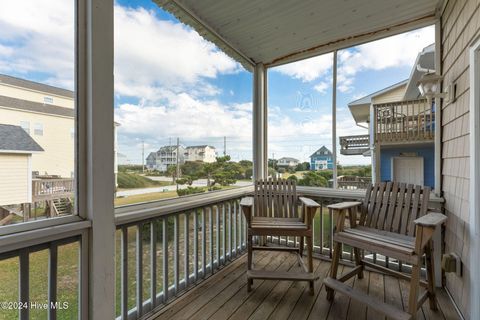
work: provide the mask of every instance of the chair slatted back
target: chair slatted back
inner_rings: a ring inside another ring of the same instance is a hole
[[[411,236],[415,236],[415,227],[413,221],[427,213],[430,196],[431,187],[424,187],[416,185],[394,182],[383,182],[368,186],[362,209],[362,215],[360,221],[361,225],[368,227]]]
[[[289,218],[298,217],[297,203],[296,182],[288,179],[274,179],[270,178],[268,179],[255,181],[254,188],[254,209],[253,214],[254,216],[278,218]]]

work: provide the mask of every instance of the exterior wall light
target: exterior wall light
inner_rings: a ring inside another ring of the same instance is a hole
[[[420,79],[417,83],[420,94],[425,97],[430,98],[446,98],[446,93],[439,92],[440,87],[440,83],[444,77],[433,73],[425,73]]]

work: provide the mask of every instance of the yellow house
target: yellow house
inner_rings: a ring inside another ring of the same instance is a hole
[[[43,150],[20,126],[6,125],[0,123],[0,182],[0,206],[31,202],[32,196],[32,153],[37,156],[41,154]]]
[[[9,76],[0,74],[0,124],[7,124],[22,127],[45,152],[33,154],[31,161],[31,171],[36,172],[40,175],[54,175],[66,178],[72,178],[74,171],[74,132],[75,124],[74,95],[72,91]]]

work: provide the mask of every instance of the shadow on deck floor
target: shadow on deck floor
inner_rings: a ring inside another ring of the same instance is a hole
[[[248,293],[246,287],[246,256],[243,256],[219,271],[165,306],[148,319],[152,320],[175,319],[270,319],[278,320],[289,319],[384,319],[384,316],[340,294],[336,294],[334,302],[330,303],[326,300],[326,292],[321,280],[329,273],[330,263],[325,261],[314,259],[314,265],[315,271],[320,277],[315,286],[315,296],[309,296],[307,282],[275,281],[255,280],[252,292]],[[393,277],[374,272],[366,271],[363,279],[352,278],[347,283],[387,302],[406,309],[408,301],[408,283]],[[289,253],[265,252],[256,252],[254,261],[256,269],[266,268],[270,270],[288,271],[298,268],[295,256]],[[437,298],[439,310],[435,312],[429,309],[427,301],[418,312],[417,319],[459,319],[452,303],[443,289],[437,289]],[[339,273],[347,272],[350,267],[340,266]]]

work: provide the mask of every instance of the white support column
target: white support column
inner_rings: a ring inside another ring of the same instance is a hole
[[[253,153],[254,175],[254,180],[266,178],[268,174],[267,163],[267,116],[267,110],[266,101],[267,97],[266,92],[266,70],[264,65],[262,63],[255,65],[253,77]]]
[[[441,99],[437,97],[434,101],[435,103],[435,114],[434,149],[434,194],[437,196],[441,196],[441,184],[442,178],[441,174],[442,156],[442,140],[441,142],[442,124],[441,120],[442,118],[442,110]],[[434,250],[434,260],[435,264],[434,268],[435,284],[438,287],[442,287],[442,280],[441,257],[442,253],[441,249],[442,245],[442,238],[441,231],[439,228],[435,233],[433,238],[434,240],[434,248],[439,248]],[[435,72],[438,76],[442,74],[441,61],[442,60],[441,53],[441,22],[439,18],[435,25]],[[431,100],[429,99],[429,107],[431,107]]]
[[[337,189],[338,185],[337,184],[337,141],[336,122],[337,100],[337,51],[335,50],[333,54],[333,75],[332,98],[332,141],[333,163],[333,189]]]
[[[88,315],[82,313],[82,319],[115,319],[115,295],[114,258],[115,246],[114,237],[115,233],[114,214],[114,150],[113,65],[114,61],[113,48],[113,0],[78,0],[78,23],[77,54],[78,66],[77,70],[78,126],[77,170],[78,184],[78,209],[80,215],[92,221],[92,226],[88,233],[88,241],[82,241],[82,266],[88,268],[87,272],[82,272],[82,288],[88,287]]]

